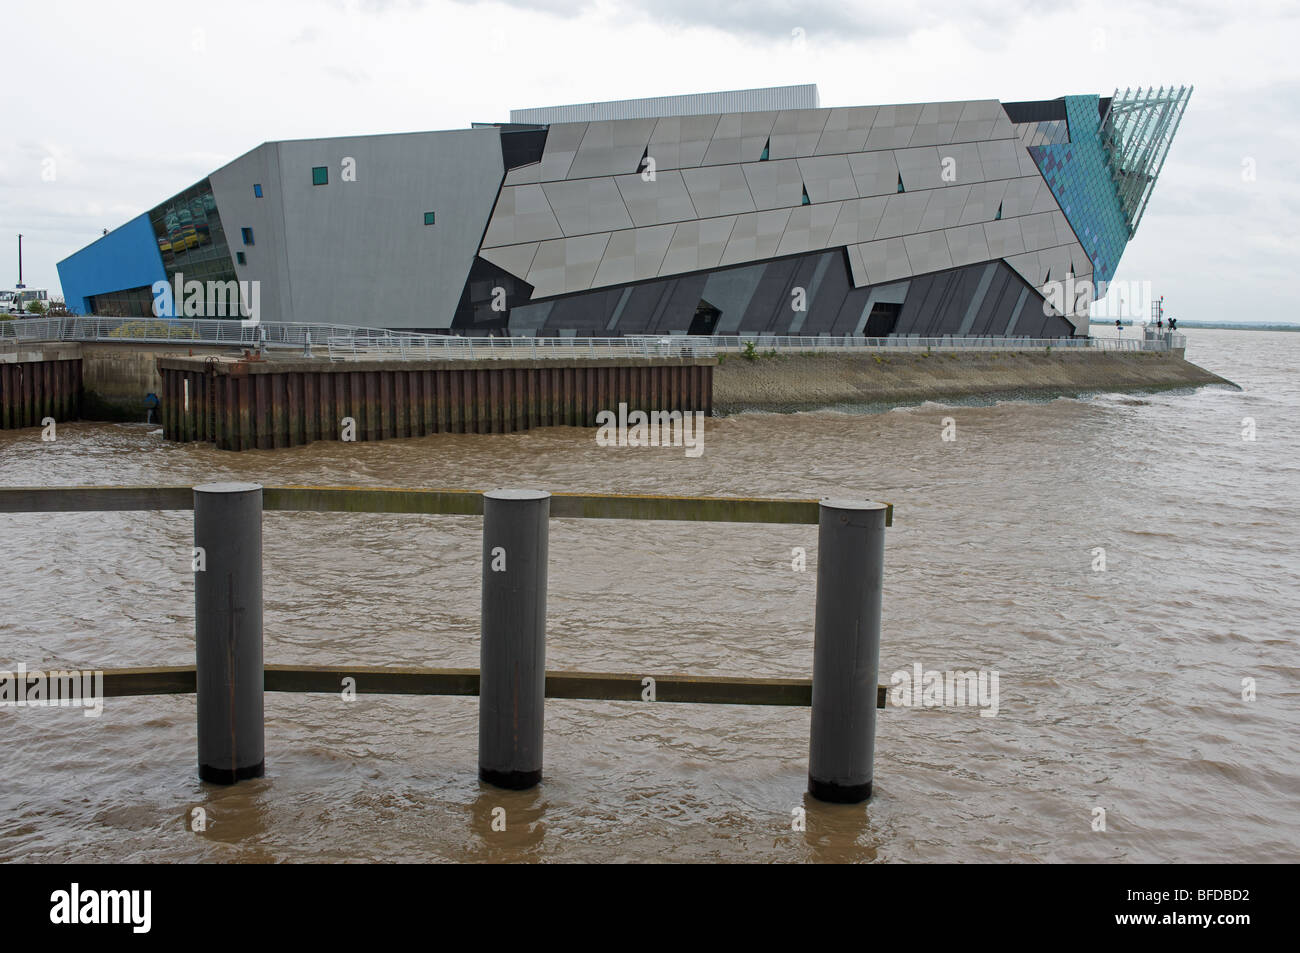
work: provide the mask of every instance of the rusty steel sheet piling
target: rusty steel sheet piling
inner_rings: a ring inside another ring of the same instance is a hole
[[[78,419],[81,407],[82,387],[82,359],[60,355],[56,350],[47,353],[43,351],[0,353],[0,430],[41,427],[47,418],[60,423]]]
[[[373,441],[419,437],[440,433],[509,434],[547,426],[595,427],[598,413],[626,403],[629,410],[712,413],[713,358],[684,358],[380,361],[344,365],[321,360],[266,361],[224,358],[160,357],[157,364],[164,383],[161,415],[165,439],[181,442],[208,442],[223,450],[278,449],[324,440]]]

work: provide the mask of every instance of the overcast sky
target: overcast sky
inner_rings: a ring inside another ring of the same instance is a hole
[[[0,287],[16,281],[16,235],[23,232],[26,285],[58,289],[56,262],[266,140],[458,128],[475,121],[505,121],[511,108],[810,82],[818,83],[823,107],[986,98],[1015,101],[1088,93],[1109,95],[1116,87],[1195,84],[1195,92],[1137,236],[1125,252],[1115,280],[1150,281],[1171,314],[1187,320],[1299,321],[1291,288],[1300,258],[1300,3],[1181,0],[1175,5],[1122,0],[1075,4],[1058,0],[950,0],[944,3],[854,3],[843,0],[497,0],[311,0],[105,3],[100,0],[6,0],[0,20],[6,55],[0,92]]]

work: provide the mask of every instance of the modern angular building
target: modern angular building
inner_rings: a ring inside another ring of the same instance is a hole
[[[646,333],[1086,336],[1088,298],[1052,297],[1053,283],[1109,282],[1145,208],[1191,91],[1152,90],[1012,103],[987,100],[822,109],[814,85],[513,111],[511,121],[461,130],[264,143],[58,264],[68,309],[85,314],[150,315],[155,281],[256,282],[262,320],[338,323],[465,334],[614,336]]]

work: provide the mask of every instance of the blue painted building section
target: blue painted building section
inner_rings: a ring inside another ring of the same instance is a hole
[[[1093,282],[1108,282],[1112,279],[1130,236],[1101,137],[1097,96],[1066,96],[1065,100],[1070,139],[1068,143],[1028,147],[1031,153],[1093,265]]]
[[[67,308],[76,314],[87,314],[89,310],[88,298],[94,295],[151,285],[155,282],[167,280],[157,242],[149,217],[146,212],[58,263],[57,268]]]

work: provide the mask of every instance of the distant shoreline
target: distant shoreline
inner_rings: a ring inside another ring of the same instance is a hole
[[[1282,331],[1295,332],[1300,331],[1300,324],[1265,324],[1243,323],[1204,323],[1179,321],[1177,330],[1190,329],[1211,329],[1265,331]],[[1103,326],[1114,327],[1114,321],[1098,320],[1090,320],[1090,326]],[[1129,321],[1123,323],[1123,327],[1141,326],[1135,322]]]

